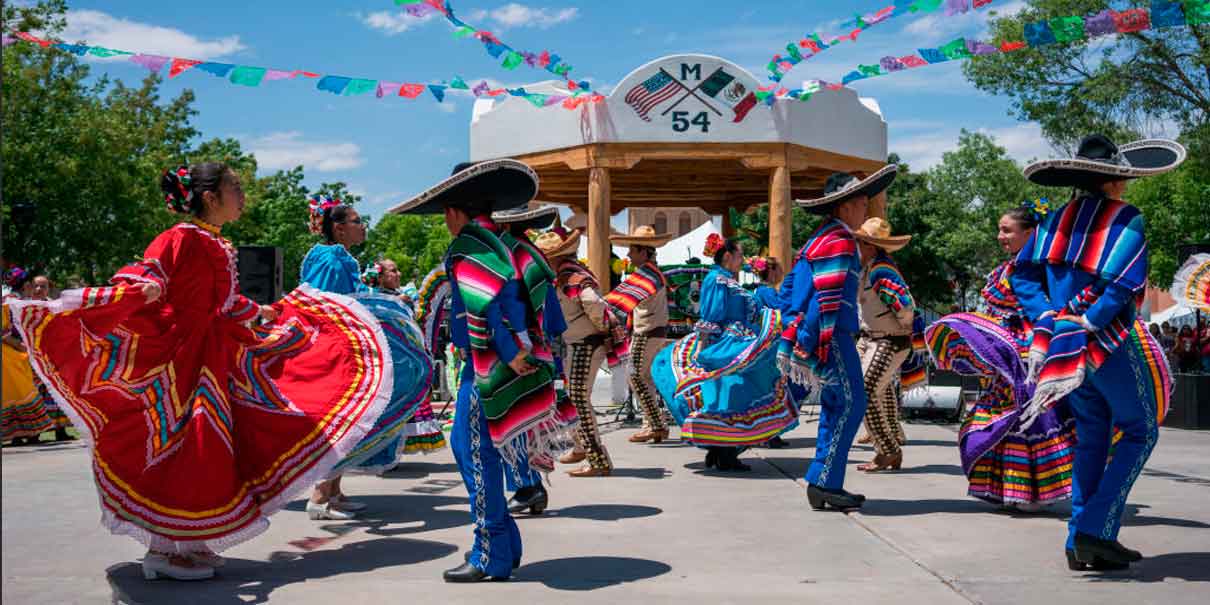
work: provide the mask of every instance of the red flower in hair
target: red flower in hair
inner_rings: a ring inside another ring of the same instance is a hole
[[[326,196],[313,197],[309,199],[309,230],[314,234],[320,234],[322,231],[322,223],[324,213],[327,209],[342,205],[342,201]]]
[[[711,233],[707,238],[704,247],[703,254],[708,257],[713,257],[725,244],[725,239],[717,233]]]

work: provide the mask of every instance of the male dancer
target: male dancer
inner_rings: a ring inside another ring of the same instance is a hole
[[[538,347],[530,350],[505,322],[503,305],[518,295],[519,282],[511,253],[495,234],[490,212],[521,206],[531,201],[538,191],[538,176],[525,164],[512,160],[495,160],[474,164],[459,164],[452,176],[392,210],[397,213],[432,214],[443,212],[448,229],[454,237],[446,253],[445,262],[452,289],[450,338],[466,357],[457,397],[451,446],[468,492],[475,541],[464,564],[443,573],[446,582],[476,582],[486,580],[506,580],[521,561],[522,547],[519,529],[507,510],[503,478],[503,461],[519,458],[518,446],[527,447],[530,454],[544,454],[555,446],[549,441],[554,423],[553,360]]]
[[[845,173],[833,173],[825,183],[824,196],[818,199],[796,201],[800,206],[827,217],[798,253],[789,283],[783,284],[794,318],[785,330],[778,363],[793,382],[823,389],[815,457],[806,474],[808,500],[813,509],[858,509],[865,500],[864,496],[844,491],[843,485],[849,450],[867,408],[860,362],[853,337],[859,328],[857,300],[861,270],[860,254],[853,232],[864,222],[869,199],[886,189],[895,178],[897,166],[889,165],[863,180]]]
[[[658,444],[668,437],[668,430],[659,393],[651,377],[651,365],[657,352],[667,344],[666,331],[668,320],[667,283],[655,259],[656,249],[672,239],[672,234],[656,234],[652,226],[638,226],[631,235],[612,235],[612,243],[629,246],[629,258],[635,270],[616,288],[605,297],[619,324],[626,323],[630,336],[629,350],[630,360],[629,379],[632,395],[637,398],[644,417],[642,429],[630,437],[629,441],[635,443],[653,442]]]

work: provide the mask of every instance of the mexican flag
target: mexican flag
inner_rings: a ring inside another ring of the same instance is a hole
[[[723,103],[734,112],[733,123],[740,123],[752,108],[756,106],[757,102],[754,90],[750,90],[740,81],[720,67],[704,82],[700,85],[699,90],[706,95]]]

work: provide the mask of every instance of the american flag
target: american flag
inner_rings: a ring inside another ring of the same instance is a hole
[[[682,85],[667,73],[662,70],[628,91],[624,101],[632,107],[644,121],[651,121],[648,113],[661,103],[665,102],[678,92]]]

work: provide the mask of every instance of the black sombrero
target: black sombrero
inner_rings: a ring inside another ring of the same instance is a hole
[[[510,227],[518,227],[524,230],[536,229],[543,230],[553,225],[558,214],[558,207],[551,205],[544,205],[534,208],[520,207],[494,212],[491,216],[492,220],[500,225],[506,225]]]
[[[510,159],[500,159],[474,163],[461,163],[455,167],[452,175],[413,198],[394,207],[388,212],[402,214],[437,214],[442,212],[447,205],[455,204],[489,212],[501,211],[526,205],[536,196],[539,184],[538,176],[529,166],[522,162]]]
[[[1096,190],[1105,182],[1137,178],[1165,173],[1179,166],[1187,156],[1185,148],[1174,141],[1162,139],[1141,140],[1118,147],[1107,137],[1098,134],[1085,137],[1081,142],[1075,157],[1034,162],[1023,169],[1024,176],[1034,183],[1045,186],[1074,187],[1086,190]]]
[[[820,198],[804,200],[794,200],[797,205],[804,208],[810,208],[826,206],[842,202],[858,195],[864,195],[868,197],[874,197],[891,185],[897,175],[897,165],[890,164],[861,180],[849,173],[837,172],[829,176],[825,184],[824,195]]]

